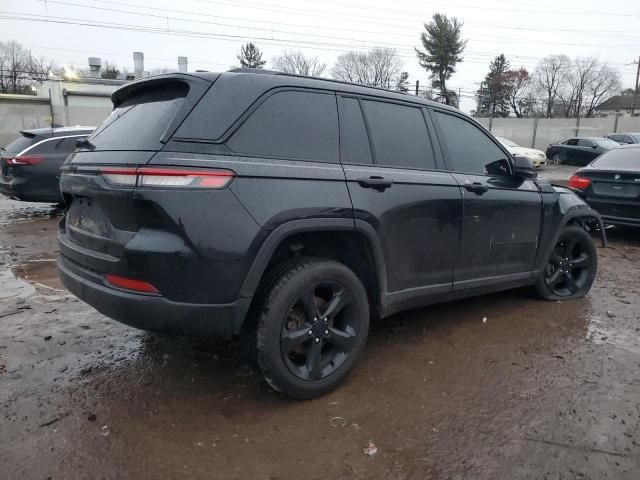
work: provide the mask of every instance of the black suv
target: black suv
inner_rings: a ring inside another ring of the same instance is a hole
[[[0,151],[0,193],[10,198],[24,201],[61,203],[62,199],[59,187],[60,168],[69,154],[75,150],[77,141],[87,138],[96,127],[77,127],[41,128],[21,131],[20,136]]]
[[[113,93],[114,112],[64,165],[60,187],[69,208],[59,230],[61,278],[69,290],[107,316],[144,330],[244,338],[263,376],[272,387],[298,399],[320,395],[340,384],[364,348],[371,317],[381,318],[412,307],[530,284],[545,299],[576,298],[588,293],[596,272],[596,251],[588,229],[595,227],[606,241],[599,216],[570,190],[535,181],[532,162],[525,158],[514,158],[482,126],[453,108],[411,96],[328,80],[246,70],[222,73],[170,74],[132,82]]]

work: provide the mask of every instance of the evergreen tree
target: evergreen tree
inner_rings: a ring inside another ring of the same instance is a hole
[[[479,88],[476,94],[477,107],[476,112],[477,116],[504,117],[508,117],[510,110],[510,105],[509,101],[512,84],[509,73],[510,65],[504,54],[500,54],[491,62],[488,73]]]
[[[415,49],[420,65],[428,71],[433,82],[433,87],[440,91],[440,99],[448,105],[452,104],[452,92],[446,89],[446,82],[456,70],[456,65],[463,60],[462,54],[466,46],[466,40],[461,39],[462,22],[455,18],[449,19],[445,14],[435,13],[430,23],[424,23],[425,30],[420,37],[424,50]]]
[[[244,68],[251,68],[262,69],[266,62],[265,60],[262,60],[262,53],[256,45],[251,42],[244,44],[241,48],[240,53],[237,57],[240,63],[240,66]]]
[[[395,90],[401,93],[407,93],[409,89],[409,84],[408,79],[409,75],[407,71],[403,71],[398,78],[396,83]]]

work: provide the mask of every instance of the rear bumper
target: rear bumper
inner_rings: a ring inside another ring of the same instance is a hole
[[[13,178],[9,180],[0,176],[0,194],[12,199],[30,202],[37,202],[58,203],[63,201],[62,197],[59,191],[42,191],[42,189],[35,189],[31,187],[27,179],[19,178]]]
[[[196,304],[175,302],[158,295],[139,294],[117,289],[104,284],[101,276],[83,269],[61,255],[57,262],[60,278],[69,291],[101,313],[120,322],[142,330],[168,334],[212,336],[220,338],[228,338],[238,333],[243,322],[251,301],[251,298],[241,298],[230,304]]]

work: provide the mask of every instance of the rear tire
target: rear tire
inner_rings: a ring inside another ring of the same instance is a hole
[[[279,270],[265,290],[255,312],[255,350],[258,369],[268,384],[276,390],[296,399],[309,399],[325,394],[337,387],[346,377],[363,350],[369,329],[369,306],[366,291],[355,273],[343,264],[333,261],[305,257]]]
[[[597,270],[597,251],[591,236],[582,228],[578,226],[568,226],[562,233],[556,243],[535,285],[535,291],[540,298],[548,300],[566,300],[580,298],[586,295],[589,291],[595,278]]]

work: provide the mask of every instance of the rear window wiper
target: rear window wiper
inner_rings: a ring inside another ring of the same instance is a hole
[[[86,148],[92,151],[96,149],[95,145],[91,143],[88,139],[89,138],[83,138],[85,139],[80,139],[76,141],[76,147],[85,148]]]

